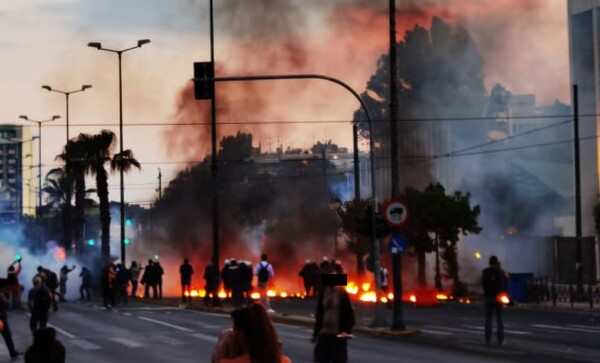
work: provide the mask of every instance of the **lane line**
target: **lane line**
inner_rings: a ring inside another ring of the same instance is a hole
[[[577,325],[569,324],[568,326],[577,328],[590,329],[595,330],[599,330],[600,332],[600,326],[595,326]]]
[[[53,324],[48,323],[47,326],[54,328],[55,330],[64,335],[72,339],[75,339],[76,337],[76,336],[60,328]]]
[[[191,335],[192,337],[215,343],[218,341],[218,338],[214,336],[206,334],[200,333],[196,333]]]
[[[309,341],[311,339],[311,335],[307,334],[305,335],[289,332],[284,332],[280,331],[276,334],[278,334],[278,336],[287,338],[303,340]]]
[[[531,326],[533,327],[545,329],[550,329],[567,331],[576,332],[582,332],[600,334],[600,330],[586,329],[582,328],[570,327],[559,326],[540,324],[532,324]]]
[[[151,322],[157,324],[172,328],[178,330],[186,332],[192,333],[195,331],[193,330],[176,325],[165,322],[158,320],[146,317],[139,316],[138,319],[139,319]]]
[[[504,329],[504,332],[516,335],[528,335],[532,334],[532,332],[516,330],[508,329]],[[484,326],[462,325],[465,327],[475,329],[482,331],[486,330]]]
[[[437,335],[442,335],[446,336],[448,335],[452,335],[452,333],[439,331],[427,329],[418,329],[421,331],[428,334]]]
[[[103,348],[85,339],[74,339],[69,342],[82,349],[87,350],[99,350]]]
[[[480,332],[467,329],[452,328],[448,327],[429,325],[424,326],[427,328],[444,331],[455,332],[473,334],[481,334]]]
[[[152,339],[158,341],[158,342],[170,345],[175,346],[185,345],[186,343],[180,340],[175,339],[171,337],[160,335],[156,336],[153,336]]]
[[[137,348],[144,347],[144,344],[142,344],[133,340],[125,338],[119,337],[115,337],[107,339],[109,340],[118,343],[130,348]]]

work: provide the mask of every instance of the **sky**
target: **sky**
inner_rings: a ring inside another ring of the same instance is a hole
[[[118,136],[118,66],[116,54],[100,51],[86,46],[88,42],[101,42],[104,47],[118,50],[134,46],[138,39],[150,39],[152,43],[123,54],[123,86],[124,144],[142,164],[142,170],[125,176],[127,202],[147,205],[157,197],[158,169],[162,170],[164,188],[177,171],[203,159],[211,145],[206,142],[209,129],[205,126],[184,124],[205,122],[206,102],[193,101],[190,96],[193,62],[210,60],[208,0],[101,0],[1,0],[0,8],[0,123],[28,124],[19,121],[18,115],[27,115],[30,119],[44,120],[58,114],[62,119],[46,124],[42,130],[42,174],[59,165],[55,158],[65,144],[65,96],[41,89],[42,84],[69,91],[91,83],[92,89],[72,95],[70,99],[70,137],[111,128]],[[215,57],[218,75],[286,73],[317,73],[339,78],[359,92],[364,91],[368,78],[375,72],[377,59],[388,48],[387,0],[217,0],[215,4]],[[516,93],[535,93],[539,103],[548,103],[558,99],[569,104],[568,37],[565,0],[397,0],[399,36],[416,24],[428,25],[434,15],[467,28],[485,57],[487,90],[498,81]],[[219,137],[241,131],[252,132],[263,150],[275,150],[277,145],[309,148],[314,142],[330,139],[344,146],[351,146],[351,128],[349,122],[358,106],[353,98],[338,87],[318,81],[263,83],[219,85],[217,104],[219,111]],[[109,179],[111,200],[118,200],[118,174]]]

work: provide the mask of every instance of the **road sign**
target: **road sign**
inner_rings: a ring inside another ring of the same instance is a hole
[[[407,248],[407,241],[404,237],[400,236],[393,236],[390,240],[388,244],[389,251],[393,254],[400,254],[404,252]]]
[[[407,222],[408,218],[408,209],[407,204],[403,201],[397,199],[388,201],[383,207],[383,217],[387,224],[391,227],[401,227]]]

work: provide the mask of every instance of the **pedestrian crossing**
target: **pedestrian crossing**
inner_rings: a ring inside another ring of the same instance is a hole
[[[524,336],[534,335],[541,332],[554,334],[577,333],[583,333],[600,334],[600,326],[593,326],[572,324],[562,325],[538,324],[530,324],[526,325],[521,325],[517,328],[511,325],[505,325],[505,335]],[[424,334],[440,336],[451,336],[456,334],[481,335],[485,328],[483,325],[474,325],[464,324],[466,325],[455,326],[425,325],[418,329]]]

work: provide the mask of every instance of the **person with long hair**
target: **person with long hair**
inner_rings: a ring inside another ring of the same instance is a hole
[[[232,358],[224,357],[220,358],[215,362],[222,363],[293,363],[290,359],[282,353],[278,337],[275,329],[264,307],[261,304],[255,303],[254,304],[237,309],[232,313],[233,325],[233,335],[228,338],[231,344],[228,349],[234,350],[235,344],[242,345],[238,348],[242,353]],[[224,336],[223,334],[215,349],[219,349],[220,344]]]

